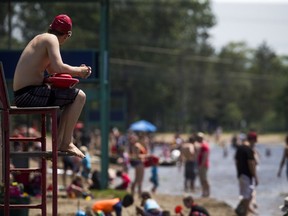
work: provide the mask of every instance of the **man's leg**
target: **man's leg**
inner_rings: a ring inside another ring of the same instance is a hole
[[[143,163],[139,164],[136,168],[137,176],[137,181],[136,179],[137,183],[136,183],[138,186],[138,196],[141,197],[142,190],[142,186],[144,175],[144,164]]]
[[[195,181],[196,180],[192,179],[190,181],[190,188],[191,192],[194,192],[195,190]]]
[[[210,195],[210,186],[207,178],[206,180],[205,178],[204,183],[204,197],[209,197]]]
[[[188,186],[189,179],[187,178],[189,178],[188,171],[187,162],[185,162],[184,173],[184,191],[187,192],[188,192],[189,187]]]
[[[184,191],[187,192],[188,191],[188,187],[187,184],[188,186],[188,181],[186,177],[185,176],[184,183]]]
[[[238,216],[247,216],[248,212],[249,200],[245,199],[242,199],[237,206],[235,210],[235,212],[237,215]]]
[[[253,192],[250,178],[247,176],[242,174],[242,175],[239,176],[239,184],[240,194],[242,197],[242,199],[237,207],[235,211],[239,216],[246,216],[248,215],[249,207],[250,204],[252,199],[252,192]]]
[[[86,100],[86,96],[84,92],[80,90],[73,103],[66,107],[64,109],[61,116],[60,121],[58,133],[59,133],[58,138],[58,142],[60,143],[59,148],[60,151],[65,151],[70,153],[81,158],[84,158],[85,156],[73,143],[73,132],[75,125],[76,124],[78,120]]]

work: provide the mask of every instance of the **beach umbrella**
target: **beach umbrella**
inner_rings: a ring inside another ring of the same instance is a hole
[[[157,127],[151,123],[145,120],[142,120],[135,122],[130,125],[129,130],[143,132],[155,132],[157,129]]]

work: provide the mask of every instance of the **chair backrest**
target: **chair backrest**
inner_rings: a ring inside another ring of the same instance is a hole
[[[10,108],[10,104],[8,92],[7,87],[4,71],[3,64],[0,60],[0,104],[1,104],[0,108],[4,110],[6,110]]]

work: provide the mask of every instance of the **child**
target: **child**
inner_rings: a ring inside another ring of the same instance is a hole
[[[186,208],[190,209],[190,211],[189,215],[195,215],[210,216],[210,215],[206,209],[202,206],[197,205],[194,201],[193,197],[191,196],[185,196],[187,197],[183,198],[183,204],[184,204]]]
[[[146,192],[143,192],[141,195],[141,206],[144,208],[136,207],[136,215],[145,216],[151,215],[156,216],[161,216],[162,214],[162,210],[157,202],[153,199],[151,197],[150,193]]]
[[[121,201],[120,198],[115,198],[111,199],[101,200],[95,202],[92,207],[94,213],[97,215],[96,213],[100,211],[102,211],[105,215],[106,216],[112,216],[112,213],[115,212],[116,216],[122,216],[122,207],[128,207],[134,203],[134,199],[132,195],[128,194],[126,194]]]
[[[81,146],[80,148],[81,152],[85,155],[85,159],[84,157],[81,162],[82,164],[82,168],[81,175],[85,180],[87,185],[88,183],[89,185],[89,180],[91,169],[91,159],[90,155],[88,151],[88,148],[85,146]]]
[[[159,159],[156,157],[154,157],[151,159],[152,161],[151,173],[150,182],[152,182],[153,186],[151,190],[154,194],[155,193],[158,186],[159,186],[158,175],[158,169]]]
[[[100,174],[98,170],[94,170],[96,171],[93,171],[91,178],[92,183],[91,184],[89,187],[90,191],[92,189],[99,189],[101,188],[100,179],[99,174],[100,176]]]
[[[128,174],[125,172],[118,170],[116,174],[116,176],[121,178],[122,179],[122,183],[120,183],[117,187],[116,185],[115,189],[122,190],[127,190],[128,187],[131,181],[131,180]]]
[[[69,198],[77,198],[81,197],[86,198],[88,196],[90,196],[84,188],[83,185],[83,180],[81,176],[76,176],[72,181],[72,183],[67,187],[66,191]]]

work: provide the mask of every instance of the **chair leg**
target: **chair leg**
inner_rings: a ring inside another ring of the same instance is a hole
[[[3,145],[4,153],[4,164],[5,162],[4,171],[4,186],[5,184],[4,191],[4,215],[9,215],[10,209],[10,193],[9,189],[10,183],[10,146],[9,135],[10,137],[9,130],[9,112],[7,111],[3,111],[3,113],[2,118],[3,116],[2,125],[3,137],[4,143],[1,145]]]
[[[57,165],[58,156],[57,154],[58,150],[57,139],[57,113],[56,111],[51,113],[52,117],[51,115],[52,121],[52,162],[52,173],[53,184],[52,182],[53,188],[52,190],[53,194],[53,202],[52,200],[53,208],[52,206],[53,210],[52,216],[57,216],[58,208],[58,201],[57,203],[58,195],[58,187],[57,178],[58,180]]]
[[[41,181],[42,187],[41,185],[42,191],[41,189],[42,197],[42,216],[46,216],[47,214],[47,197],[46,199],[47,192],[46,194],[47,186],[47,161],[45,158],[41,158],[41,170],[42,176]],[[42,139],[41,144],[41,149],[44,153],[45,152],[47,148],[46,143],[46,114],[42,114],[41,117],[41,135]]]

